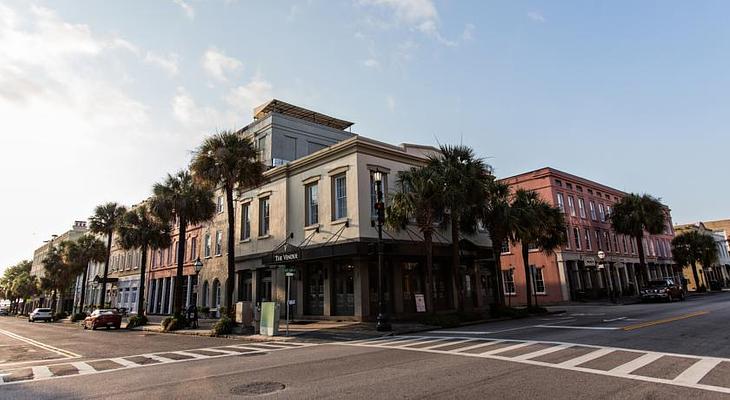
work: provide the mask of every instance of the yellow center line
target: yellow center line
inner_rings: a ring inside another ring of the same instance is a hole
[[[708,314],[710,311],[700,311],[696,312],[690,313],[668,318],[640,323],[626,326],[620,328],[625,331],[630,331],[643,328],[657,325],[676,321],[694,317]]]

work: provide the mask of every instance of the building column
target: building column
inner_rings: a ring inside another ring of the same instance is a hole
[[[563,256],[562,252],[556,252],[557,268],[558,269],[559,281],[562,299],[564,301],[570,301],[570,289],[568,280],[569,280],[568,276],[569,272],[568,269],[567,262],[563,260]]]
[[[168,304],[167,309],[167,314],[172,314],[173,308],[174,295],[175,289],[174,291],[176,277],[170,277],[169,280],[169,284],[170,292]]]
[[[165,314],[166,312],[166,306],[165,301],[167,292],[168,284],[168,279],[166,278],[161,278],[162,282],[162,288],[160,301],[159,308],[159,313],[161,314]]]
[[[367,260],[357,260],[357,266],[354,272],[354,297],[355,309],[354,316],[361,320],[362,320],[369,315],[369,298],[368,294],[369,280],[369,273]]]
[[[186,291],[185,308],[189,307],[191,303],[192,287],[192,275],[185,276],[186,280],[186,285],[187,289]]]
[[[324,262],[325,277],[324,282],[324,309],[323,316],[333,316],[333,303],[332,305],[333,300],[332,293],[333,273],[333,269],[331,259]]]

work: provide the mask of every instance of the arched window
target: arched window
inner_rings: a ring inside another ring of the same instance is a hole
[[[213,307],[217,308],[220,307],[221,301],[221,286],[220,281],[216,279],[213,283],[213,296],[214,294],[213,303]]]
[[[203,307],[207,307],[209,303],[209,285],[208,281],[204,281],[203,285],[202,300],[202,305]]]

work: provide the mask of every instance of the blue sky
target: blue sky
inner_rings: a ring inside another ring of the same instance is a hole
[[[467,143],[492,164],[501,177],[549,165],[627,191],[653,193],[671,206],[675,223],[730,217],[725,166],[730,137],[727,133],[730,51],[727,1],[535,1],[327,0],[259,2],[237,1],[9,1],[0,3],[0,146],[6,153],[0,159],[4,192],[0,212],[7,229],[0,230],[0,267],[31,257],[33,249],[49,236],[67,229],[75,219],[87,219],[95,205],[108,200],[131,204],[147,196],[153,183],[187,163],[192,149],[206,133],[247,124],[254,106],[274,97],[355,122],[354,132],[392,143]]]

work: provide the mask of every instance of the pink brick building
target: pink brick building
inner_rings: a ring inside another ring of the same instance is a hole
[[[669,277],[681,283],[681,268],[674,264],[671,254],[670,243],[674,235],[670,210],[666,208],[667,222],[665,231],[659,235],[645,235],[644,243],[640,244],[628,237],[614,232],[609,221],[612,208],[626,193],[590,180],[548,167],[502,179],[515,190],[519,188],[535,190],[542,198],[563,210],[566,218],[568,244],[550,255],[536,250],[530,251],[529,260],[533,272],[536,292],[531,294],[540,304],[574,300],[608,298],[610,290],[621,295],[635,295],[641,281],[637,245],[644,245],[650,279]],[[501,250],[501,259],[505,293],[512,304],[524,304],[526,300],[524,267],[519,248],[503,243]],[[597,256],[599,251],[603,251],[606,257],[602,266]]]

